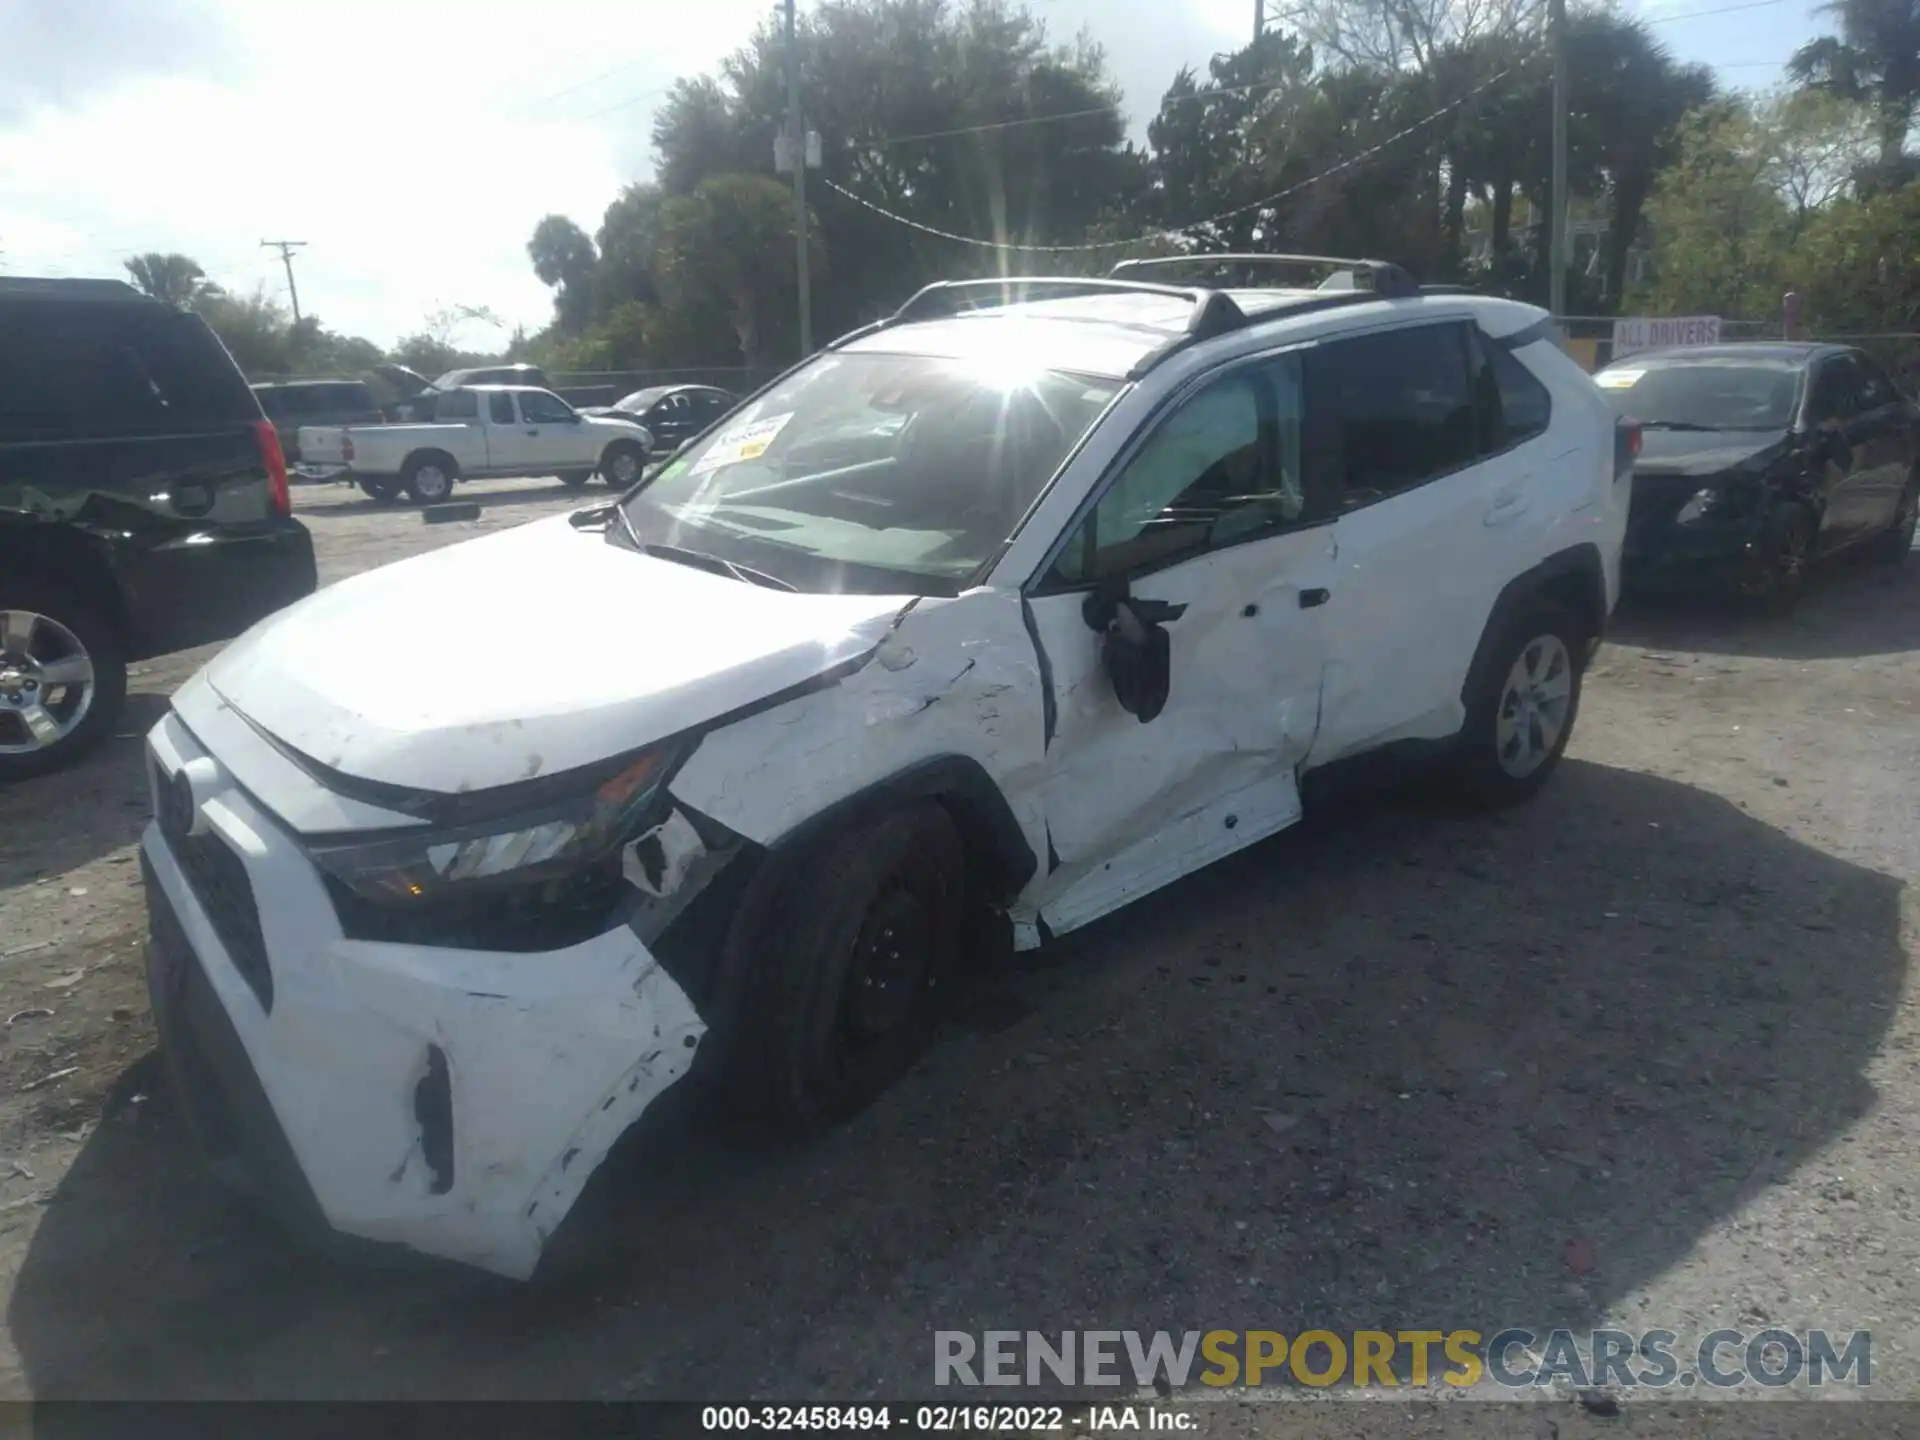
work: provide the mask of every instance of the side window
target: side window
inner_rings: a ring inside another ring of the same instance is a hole
[[[1480,452],[1486,456],[1512,448],[1547,431],[1551,416],[1551,396],[1544,385],[1512,350],[1476,331],[1471,334],[1475,392],[1479,400]]]
[[[435,409],[435,420],[443,422],[476,420],[479,414],[477,393],[466,390],[458,390],[441,394]]]
[[[489,418],[493,424],[508,425],[516,424],[516,419],[512,397],[504,392],[493,392],[488,396]]]
[[[1899,398],[1897,390],[1881,368],[1870,356],[1857,353],[1850,357],[1859,376],[1862,410],[1877,410],[1893,403]]]
[[[1246,368],[1213,382],[1164,419],[1112,480],[1055,564],[1052,577],[1058,583],[1079,584],[1133,573],[1300,521],[1306,509],[1302,462],[1302,413],[1299,363],[1293,356]]]
[[[1467,325],[1450,322],[1332,341],[1310,353],[1307,363],[1308,408],[1315,418],[1314,456],[1316,477],[1338,498],[1338,509],[1349,512],[1408,490],[1474,461],[1481,443],[1479,412],[1468,370]]]
[[[1861,405],[1857,373],[1847,356],[1837,356],[1822,363],[1815,374],[1811,403],[1812,415],[1815,421],[1839,421],[1851,418],[1859,412]]]
[[[520,392],[520,407],[523,418],[528,424],[563,423],[573,418],[573,411],[556,396],[544,391],[532,390]]]

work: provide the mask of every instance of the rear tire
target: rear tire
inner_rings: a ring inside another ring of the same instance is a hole
[[[1532,600],[1503,627],[1499,642],[1491,649],[1470,697],[1455,763],[1455,780],[1464,797],[1483,808],[1503,808],[1531,798],[1557,767],[1573,731],[1581,693],[1586,632],[1563,606],[1543,597]]]
[[[935,801],[920,801],[828,839],[785,885],[759,948],[761,972],[749,979],[732,1079],[736,1098],[790,1127],[819,1128],[859,1112],[899,1079],[919,1056],[931,1034],[936,999],[959,954],[965,915],[966,864],[961,840],[945,810]]]
[[[399,484],[396,480],[361,477],[357,480],[358,487],[369,497],[379,503],[391,503],[399,494]]]
[[[436,453],[428,453],[409,457],[402,470],[401,482],[409,496],[422,505],[444,502],[450,495],[457,476],[457,468],[449,457]]]
[[[96,607],[62,587],[19,575],[0,584],[0,784],[46,773],[76,761],[110,734],[123,706],[127,680],[124,652],[117,632]],[[67,683],[56,683],[54,676],[69,676]]]
[[[571,489],[583,488],[593,477],[593,471],[574,470],[560,473],[559,478],[564,486]]]

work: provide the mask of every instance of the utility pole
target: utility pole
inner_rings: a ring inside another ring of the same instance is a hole
[[[807,138],[802,115],[799,60],[797,42],[796,0],[784,0],[788,94],[789,155],[792,163],[798,295],[798,318],[802,356],[812,353],[805,175],[807,166]]]
[[[1566,0],[1549,0],[1549,20],[1552,61],[1552,156],[1551,211],[1549,218],[1550,278],[1550,311],[1556,317],[1564,316],[1566,308],[1565,264],[1567,244],[1567,223],[1568,117],[1566,49]]]
[[[1267,0],[1254,0],[1254,17],[1253,40],[1257,44],[1264,34],[1267,16]]]
[[[292,251],[305,246],[309,242],[284,240],[263,240],[260,245],[264,248],[274,248],[279,250],[287,275],[294,323],[297,327],[301,322],[301,315],[292,262]]]

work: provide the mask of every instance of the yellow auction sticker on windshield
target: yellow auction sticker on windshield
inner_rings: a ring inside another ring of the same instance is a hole
[[[724,466],[755,459],[763,455],[780,431],[792,419],[793,411],[779,415],[737,426],[720,435],[697,460],[691,468],[691,474],[701,474]]]
[[[1602,371],[1594,377],[1596,385],[1608,389],[1630,389],[1646,373],[1644,369],[1630,369],[1623,369]]]

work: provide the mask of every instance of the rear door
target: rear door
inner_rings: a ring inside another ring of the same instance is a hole
[[[1328,661],[1320,727],[1311,758],[1317,764],[1404,738],[1435,738],[1456,732],[1462,720],[1460,688],[1498,591],[1523,566],[1513,558],[1534,501],[1530,483],[1544,458],[1532,439],[1493,456],[1482,455],[1481,410],[1472,368],[1477,342],[1470,321],[1446,321],[1334,339],[1317,346],[1306,359],[1309,465],[1336,498],[1335,565],[1326,622]]]

